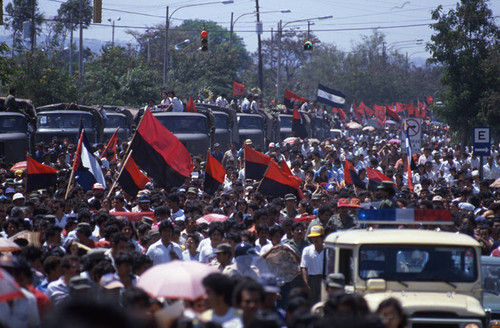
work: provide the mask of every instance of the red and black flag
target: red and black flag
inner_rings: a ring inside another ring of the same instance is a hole
[[[177,137],[173,134],[158,121],[149,110],[146,110],[130,146],[133,151],[132,156],[136,164],[145,171],[146,171],[158,186],[163,188],[182,185],[186,179],[190,176],[193,166],[191,156],[183,144],[179,141]]]
[[[346,184],[350,184],[363,189],[367,189],[365,184],[360,178],[351,162],[347,160],[345,160],[344,171],[344,180]]]
[[[337,107],[333,107],[332,112],[332,113],[337,114],[342,121],[346,121],[347,119],[347,117],[345,113],[342,108]]]
[[[285,173],[281,168],[275,161],[270,161],[268,169],[258,188],[258,191],[265,195],[276,196],[283,196],[286,194],[290,193],[294,194],[301,199],[305,197],[300,189],[302,181],[299,177],[291,176]]]
[[[123,190],[130,195],[136,196],[139,191],[145,189],[146,185],[150,180],[145,174],[140,171],[131,155],[126,162],[120,175],[118,179],[118,183]]]
[[[272,160],[271,157],[257,151],[246,145],[244,146],[245,166],[245,178],[248,179],[260,180],[262,179],[267,168],[269,164]]]
[[[294,107],[292,125],[292,131],[294,132],[294,136],[298,137],[302,139],[306,138],[308,136],[304,121],[303,120],[299,112],[296,107]]]
[[[113,150],[114,152],[113,161],[116,161],[116,154],[117,142],[117,138],[120,127],[118,127],[109,140],[100,157],[100,159],[101,159],[105,158],[108,151],[109,150]]]
[[[234,81],[233,82],[233,95],[236,96],[241,95],[245,95],[246,93],[245,86],[242,84],[238,83]]]
[[[208,153],[205,174],[204,187],[204,191],[209,194],[214,194],[222,183],[223,184],[226,173],[225,169],[223,167],[217,159],[209,154]]]
[[[185,111],[188,112],[192,112],[196,113],[198,112],[193,100],[192,97],[190,97],[188,103],[187,103]]]
[[[366,117],[372,117],[374,115],[374,111],[369,107],[362,102],[361,102],[358,107],[360,111],[361,110],[365,113]]]
[[[396,121],[401,121],[401,117],[399,116],[395,110],[391,109],[391,106],[386,106],[386,112],[387,116],[391,118]]]
[[[384,128],[386,123],[386,106],[382,106],[374,105],[373,107],[377,121],[377,126],[380,128]]]
[[[367,167],[366,170],[369,181],[368,188],[371,191],[377,191],[378,186],[380,186],[383,180],[384,181],[391,181],[392,183],[392,179],[391,179],[384,174],[377,170],[369,167]]]
[[[28,192],[40,189],[44,189],[50,186],[55,186],[57,182],[57,178],[58,170],[46,165],[39,163],[30,157],[28,155],[27,162],[27,182],[26,191]]]
[[[306,102],[306,98],[302,97],[287,89],[285,89],[284,101],[284,105],[288,108],[294,108],[295,106],[299,106]]]

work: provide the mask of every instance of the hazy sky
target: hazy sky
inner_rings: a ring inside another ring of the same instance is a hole
[[[261,13],[264,31],[262,39],[270,38],[271,29],[275,30],[280,19],[285,23],[291,21],[329,15],[333,15],[332,19],[314,21],[311,29],[322,42],[333,43],[345,51],[350,51],[352,43],[361,42],[361,35],[370,35],[373,28],[378,28],[385,34],[389,48],[399,48],[402,53],[407,52],[410,57],[425,57],[424,45],[417,45],[415,40],[422,39],[426,42],[430,40],[431,32],[427,25],[431,22],[430,12],[441,4],[446,11],[455,7],[457,0],[353,0],[347,1],[330,0],[259,0],[260,12],[285,10],[289,9],[292,13]],[[129,29],[140,30],[165,22],[165,7],[169,6],[170,12],[183,6],[216,1],[184,0],[165,1],[155,0],[103,0],[103,24],[93,24],[91,28],[84,32],[84,37],[107,41],[111,40],[112,31],[111,24],[108,19],[116,20],[115,41],[129,41],[135,44],[135,40],[125,33]],[[234,0],[234,4],[223,4],[219,3],[181,8],[172,17],[171,25],[178,26],[184,19],[204,19],[213,21],[229,29],[232,11],[235,18],[242,14],[255,12],[255,0]],[[234,25],[235,33],[242,37],[249,51],[255,51],[257,47],[257,36],[255,32],[255,15],[244,15]],[[47,18],[55,16],[62,1],[56,0],[38,0],[42,11]],[[500,24],[500,0],[491,0],[488,5],[496,17],[496,24]],[[299,28],[307,31],[307,22],[290,24],[285,28]],[[5,35],[10,33],[0,26],[0,34]],[[4,5],[11,1],[5,0]]]

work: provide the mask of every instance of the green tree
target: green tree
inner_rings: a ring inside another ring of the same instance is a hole
[[[61,67],[64,67],[64,62],[56,57],[49,57],[45,52],[36,50],[33,56],[27,52],[17,58],[17,64],[12,79],[17,86],[17,90],[19,98],[31,98],[36,106],[40,106],[54,103],[67,102],[76,102],[78,94],[77,85],[73,79],[66,74],[61,74]]]
[[[14,0],[5,7],[6,14],[7,13],[5,21],[8,29],[12,30],[13,34],[13,47],[14,51],[20,51],[22,48],[22,42],[23,24],[30,21],[31,25],[30,37],[33,50],[36,46],[36,36],[41,33],[41,28],[44,18],[42,13],[40,13],[37,0]]]
[[[435,31],[427,47],[432,53],[431,62],[443,64],[444,70],[441,82],[446,87],[441,97],[444,106],[437,109],[439,115],[443,117],[460,138],[462,148],[466,145],[472,133],[472,127],[476,125],[489,125],[494,124],[498,127],[499,122],[486,122],[485,108],[481,100],[489,96],[493,92],[494,80],[498,78],[497,61],[489,61],[496,49],[494,45],[498,42],[500,36],[498,27],[494,24],[494,18],[491,11],[487,5],[487,0],[461,0],[454,9],[444,13],[442,5],[432,12],[432,19],[437,22],[430,27]]]
[[[5,93],[7,90],[6,86],[11,83],[12,79],[11,79],[14,68],[14,63],[12,59],[6,56],[10,50],[8,46],[5,42],[1,42],[0,45],[0,86],[2,86],[2,93]]]

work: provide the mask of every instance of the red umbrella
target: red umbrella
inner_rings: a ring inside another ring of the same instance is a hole
[[[294,221],[297,222],[304,222],[308,223],[312,221],[312,220],[316,218],[316,216],[314,215],[306,215],[308,216],[303,216],[294,218]]]
[[[207,223],[216,222],[223,222],[227,220],[228,218],[227,216],[220,214],[212,213],[204,216],[197,220],[198,225],[199,224],[203,222],[209,222]],[[199,219],[199,223],[198,221]]]
[[[201,281],[209,274],[219,272],[216,268],[205,264],[194,261],[180,261],[176,260],[168,263],[157,265],[149,269],[140,276],[137,282],[137,287],[141,288],[149,294],[155,297],[162,297],[170,299],[178,299],[195,300],[204,295],[205,291]]]
[[[13,165],[9,170],[9,171],[14,172],[17,170],[23,170],[23,171],[27,169],[27,161],[22,161]]]
[[[0,268],[0,302],[4,302],[13,300],[19,298],[23,298],[24,296],[18,284],[13,277],[9,275],[6,271]]]

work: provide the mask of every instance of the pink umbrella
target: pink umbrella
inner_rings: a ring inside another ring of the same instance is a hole
[[[400,144],[401,142],[401,140],[397,139],[391,139],[387,142],[391,143],[395,143]]]
[[[229,218],[226,216],[221,214],[211,213],[212,214],[208,214],[200,218],[200,221],[203,222],[209,222],[207,223],[216,222],[223,222],[227,220]]]
[[[155,297],[162,297],[170,299],[182,299],[194,301],[205,294],[205,290],[202,284],[202,279],[212,273],[217,273],[219,270],[205,264],[194,261],[180,261],[176,260],[171,262],[154,266],[142,274],[137,281],[137,287],[141,288],[149,294]]]
[[[19,298],[23,298],[24,296],[19,286],[12,276],[11,276],[4,270],[0,268],[0,302],[4,302],[13,300]]]
[[[9,170],[9,171],[14,172],[17,170],[23,170],[23,171],[27,169],[27,161],[22,161],[13,165]]]

